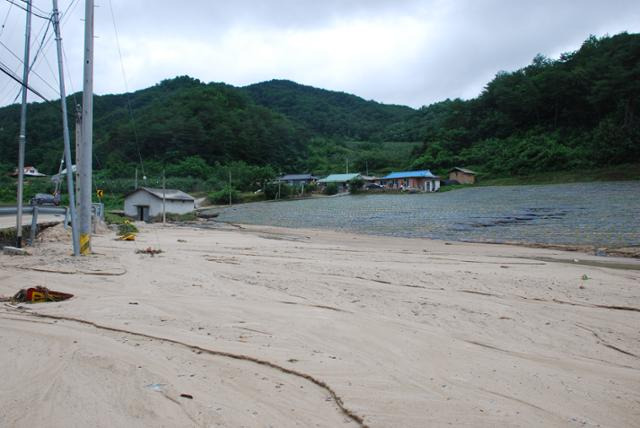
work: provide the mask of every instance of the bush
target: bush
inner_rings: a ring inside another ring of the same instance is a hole
[[[268,200],[281,199],[285,199],[291,196],[293,192],[293,188],[287,184],[283,183],[277,184],[279,183],[270,183],[265,186],[265,198]]]
[[[105,222],[108,224],[119,224],[117,225],[123,224],[127,221],[125,218],[119,215],[108,212],[106,212],[105,215]]]
[[[363,179],[359,177],[357,177],[349,181],[348,185],[349,187],[349,191],[352,193],[357,193],[361,192],[365,183]]]
[[[225,204],[229,204],[229,200],[231,196],[232,203],[237,203],[241,202],[240,195],[236,189],[227,185],[222,189],[218,191],[214,192],[208,194],[208,198],[211,203],[221,205]]]
[[[118,235],[121,235],[119,236],[125,235],[129,233],[136,233],[139,231],[137,227],[133,224],[128,221],[125,221],[125,222],[119,225],[118,228]]]
[[[325,188],[323,192],[324,194],[329,195],[334,195],[338,193],[338,185],[335,183],[328,183]]]

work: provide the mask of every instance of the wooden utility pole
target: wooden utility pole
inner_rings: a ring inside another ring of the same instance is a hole
[[[71,155],[66,99],[66,93],[64,79],[63,61],[59,19],[58,4],[57,0],[52,0],[53,8],[53,23],[56,41],[60,90],[63,128],[64,151],[65,161],[67,164],[67,188],[69,196],[69,208],[71,216],[72,232],[72,239],[74,256],[79,256],[80,252],[75,202],[75,196]]]
[[[30,61],[30,43],[31,27],[32,5],[31,0],[26,0],[26,18],[25,41],[23,65],[22,91],[19,142],[18,171],[17,206],[16,229],[16,247],[22,248],[22,225],[23,203],[24,170],[25,156],[26,134],[27,94],[28,80]]]
[[[80,252],[84,255],[91,254],[92,210],[92,142],[93,120],[93,70],[94,0],[85,0],[85,7],[84,63],[83,78],[83,98],[81,158],[77,166],[80,176],[80,239]]]
[[[163,195],[162,199],[163,205],[163,210],[162,219],[163,225],[166,224],[166,180],[165,171],[163,168]]]
[[[232,203],[232,180],[231,171],[229,168],[229,204],[231,207]]]

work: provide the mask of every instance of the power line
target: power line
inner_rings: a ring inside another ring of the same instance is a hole
[[[5,16],[3,23],[0,29],[0,35],[1,37],[3,33],[9,16],[13,5],[10,5]]]
[[[53,37],[53,33],[49,31],[51,23],[51,19],[48,19],[41,28],[38,35],[36,38],[40,38],[40,43],[32,60],[29,71],[35,75],[57,95],[59,95],[58,90],[51,84],[34,70],[35,65],[39,59],[40,54],[46,51],[50,47],[50,43]],[[69,12],[79,4],[78,0],[72,0],[62,14],[60,21],[66,21],[61,23],[61,29],[68,21],[68,17],[72,16]],[[46,63],[55,80],[58,80],[45,54],[42,55]],[[6,49],[10,51],[12,55],[22,63],[23,61],[5,45],[3,45]],[[13,100],[14,104],[21,93],[19,92]],[[11,5],[20,6],[12,1],[7,0]],[[47,13],[41,9],[38,9],[43,13]],[[44,29],[44,34],[40,37],[43,32]],[[24,2],[26,0],[19,0]]]
[[[144,166],[139,146],[136,124],[133,114],[131,103],[130,95],[127,82],[123,59],[119,41],[119,37],[114,13],[111,0],[109,0],[109,6],[113,24],[116,41],[117,48],[119,56],[122,74],[125,87],[127,101],[127,105],[129,113],[131,120],[136,148],[138,154],[139,160],[141,167],[143,176],[145,175]]]
[[[26,12],[27,12],[27,9],[21,5],[20,5],[16,3],[12,0],[5,0],[9,3],[21,9]],[[49,16],[45,16],[31,11],[31,13],[32,15],[46,20],[50,20],[52,18]]]
[[[26,87],[26,89],[30,91],[45,101],[48,102],[50,101],[37,91],[29,86],[24,84],[21,79],[4,64],[0,61],[0,72],[2,72],[20,84],[21,87]]]
[[[34,9],[38,10],[41,14],[46,14],[47,12],[40,8],[34,4],[33,5],[33,1],[31,1],[31,8]],[[19,0],[24,3],[28,3],[27,0]]]
[[[7,46],[1,41],[0,40],[0,45],[6,49],[15,58],[21,63],[19,64],[23,64],[23,60],[19,57]],[[41,76],[31,68],[30,71],[32,73],[36,76],[50,88],[57,92],[55,88],[50,84]],[[15,99],[12,101],[14,102],[17,100]],[[33,63],[32,66],[30,67],[33,67]]]

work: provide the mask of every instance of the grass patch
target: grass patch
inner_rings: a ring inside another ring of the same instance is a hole
[[[191,212],[182,214],[171,213],[167,212],[165,215],[166,221],[173,222],[179,222],[194,221],[198,218],[195,212]],[[152,222],[162,222],[162,213],[152,218]]]
[[[480,176],[477,185],[484,186],[517,185],[555,184],[585,182],[606,181],[621,181],[640,180],[640,162],[599,168],[584,169],[568,171],[558,171],[532,174],[524,176],[508,177],[500,177],[492,178]]]
[[[124,224],[126,220],[127,221],[125,217],[109,212],[105,212],[105,222],[108,224]]]
[[[476,186],[475,185],[469,184],[452,184],[454,185],[449,185],[441,186],[438,191],[440,193],[461,189],[472,187]]]

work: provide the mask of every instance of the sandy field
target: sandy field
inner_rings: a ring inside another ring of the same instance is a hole
[[[578,253],[510,246],[362,236],[336,232],[209,224],[200,226],[143,225],[135,242],[116,241],[113,231],[93,238],[94,256],[73,259],[66,234],[59,227],[45,231],[31,257],[0,255],[0,295],[8,296],[25,287],[39,285],[76,295],[70,301],[18,306],[0,302],[0,427],[353,427],[639,427],[640,420],[640,260],[596,257]],[[164,251],[154,256],[135,252],[148,247]]]

